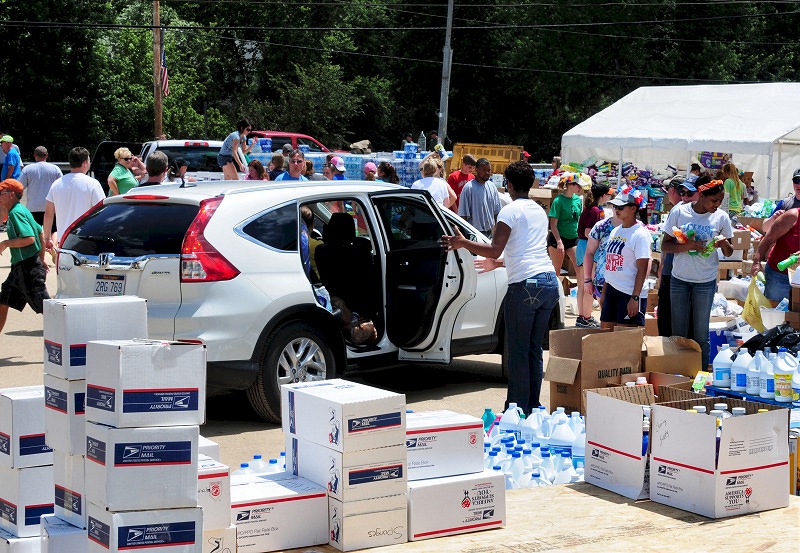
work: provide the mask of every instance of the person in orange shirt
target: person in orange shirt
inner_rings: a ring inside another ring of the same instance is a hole
[[[477,160],[472,154],[465,154],[462,159],[462,165],[460,170],[452,172],[447,178],[447,182],[456,194],[457,198],[455,202],[449,208],[458,214],[458,205],[462,189],[467,182],[473,179],[476,168]]]

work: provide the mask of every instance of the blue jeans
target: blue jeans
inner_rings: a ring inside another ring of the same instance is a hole
[[[672,335],[694,339],[702,348],[702,370],[707,370],[709,359],[709,330],[710,314],[714,296],[717,286],[716,279],[702,283],[693,283],[684,281],[672,275],[671,281],[670,296],[672,316]],[[693,327],[692,336],[689,336],[690,316]]]
[[[531,277],[524,281],[508,285],[504,306],[505,324],[508,357],[506,361],[509,381],[507,399],[507,403],[515,402],[528,415],[533,408],[538,408],[543,374],[543,354],[542,343],[544,335],[547,331],[551,313],[558,303],[562,288],[554,272],[545,272]]]
[[[779,302],[785,298],[790,300],[791,294],[791,287],[788,274],[779,272],[774,270],[766,263],[764,263],[765,286],[764,293],[767,298],[775,302]]]

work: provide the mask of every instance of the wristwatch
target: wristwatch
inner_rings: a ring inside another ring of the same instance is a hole
[[[636,295],[632,295],[631,298],[633,300],[638,302],[640,300],[640,296]]]

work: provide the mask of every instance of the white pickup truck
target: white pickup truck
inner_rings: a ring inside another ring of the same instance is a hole
[[[174,139],[170,140],[151,141],[143,143],[140,157],[144,162],[151,153],[158,150],[166,154],[170,162],[176,158],[184,158],[188,163],[187,176],[193,177],[200,181],[223,180],[223,174],[217,162],[217,158],[223,141],[206,140]],[[240,173],[240,178],[244,178],[245,173]]]

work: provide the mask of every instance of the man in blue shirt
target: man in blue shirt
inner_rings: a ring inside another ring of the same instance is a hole
[[[0,173],[0,181],[9,178],[18,179],[20,175],[22,167],[21,159],[18,151],[13,146],[13,138],[9,135],[3,135],[0,139],[0,146],[5,155]]]
[[[281,174],[276,177],[275,181],[308,181],[308,179],[302,174],[305,169],[305,161],[303,152],[297,149],[296,149],[291,152],[289,162],[288,171]]]

